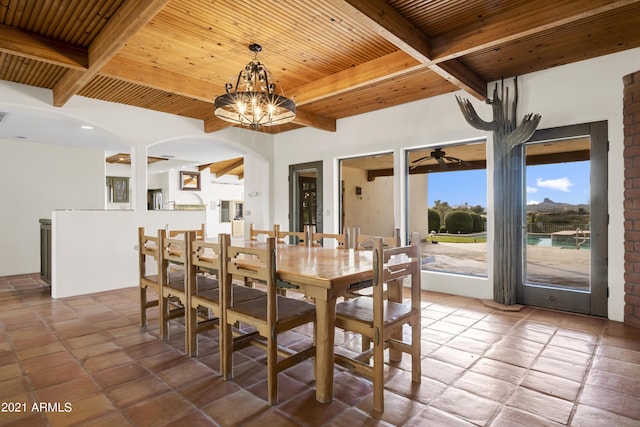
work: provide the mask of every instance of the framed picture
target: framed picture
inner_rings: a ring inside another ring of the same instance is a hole
[[[114,203],[129,203],[129,177],[107,177],[106,180],[108,191],[108,198],[109,202]]]
[[[194,172],[180,171],[180,190],[191,190],[200,191],[200,172]]]

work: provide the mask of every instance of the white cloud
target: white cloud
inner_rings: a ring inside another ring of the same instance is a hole
[[[529,193],[535,193],[539,190],[537,188],[533,187],[531,187],[527,186],[526,188],[526,192]]]
[[[527,202],[527,205],[536,205],[540,203],[539,201],[531,200]]]
[[[570,192],[569,188],[574,185],[568,178],[565,177],[557,179],[547,179],[537,178],[537,186],[565,192]]]

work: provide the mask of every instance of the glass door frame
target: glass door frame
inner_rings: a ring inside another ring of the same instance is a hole
[[[526,267],[526,226],[522,228],[522,261],[517,292],[517,301],[522,304],[545,307],[560,310],[606,317],[608,313],[608,155],[609,146],[608,139],[608,126],[606,121],[596,122],[538,130],[525,144],[584,136],[590,136],[590,217],[591,229],[590,290],[588,291],[525,283]],[[526,209],[522,210],[522,224],[526,224]],[[526,200],[522,200],[522,206],[526,206]],[[525,155],[522,162],[526,162]]]

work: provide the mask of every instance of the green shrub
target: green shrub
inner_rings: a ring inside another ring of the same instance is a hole
[[[429,233],[433,231],[439,232],[441,224],[441,220],[440,216],[438,212],[432,209],[428,209],[428,228],[427,232]]]
[[[473,212],[470,213],[473,221],[473,233],[477,233],[485,231],[484,226],[485,220],[483,216],[477,213]]]
[[[467,234],[473,232],[473,219],[468,211],[452,211],[446,216],[445,221],[446,226],[448,233],[454,233]]]

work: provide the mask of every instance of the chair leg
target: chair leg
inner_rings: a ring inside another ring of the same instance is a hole
[[[417,383],[421,382],[421,339],[421,327],[420,320],[419,320],[411,324],[412,334],[412,349],[411,353],[412,361],[412,382]]]
[[[373,341],[373,376],[372,380],[373,384],[373,409],[381,413],[384,412],[384,341],[381,336],[378,342]]]
[[[159,306],[159,329],[160,337],[165,341],[169,339],[169,330],[168,326],[169,318],[169,306],[168,299],[160,294],[158,298]]]
[[[147,325],[147,312],[146,314],[147,306],[147,287],[140,287],[140,323],[141,327],[146,327]]]
[[[186,320],[185,318],[186,338],[186,346],[187,354],[193,357],[197,356],[198,352],[197,331],[198,311],[197,307],[191,307],[191,303],[189,309],[185,311]]]
[[[220,333],[220,350],[221,354],[220,359],[220,368],[225,381],[229,380],[233,378],[233,350],[234,344],[233,340],[232,327],[221,319],[220,321],[222,325]]]
[[[269,405],[273,406],[277,404],[277,391],[278,377],[277,366],[278,362],[277,345],[277,340],[273,336],[268,339],[267,346],[267,355],[268,395]]]

